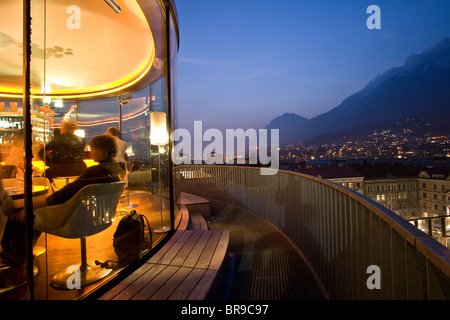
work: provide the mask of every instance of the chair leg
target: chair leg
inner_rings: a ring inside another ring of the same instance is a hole
[[[82,238],[80,239],[81,257],[81,262],[80,269],[82,272],[87,270],[89,267],[87,263],[86,243],[86,238]]]
[[[92,267],[87,263],[86,244],[86,238],[80,238],[81,256],[81,263],[78,269],[69,267],[66,272],[58,273],[60,274],[55,275],[51,282],[52,286],[61,289],[71,289],[75,288],[78,289],[84,286],[95,282],[107,276],[113,269],[104,268],[99,266]]]

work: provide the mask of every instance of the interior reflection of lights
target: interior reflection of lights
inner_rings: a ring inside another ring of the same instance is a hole
[[[112,118],[108,118],[110,119],[105,119],[93,121],[88,121],[84,122],[79,120],[78,125],[81,127],[88,127],[107,124],[113,123],[117,123],[119,119]],[[127,121],[135,118],[143,114],[148,111],[146,109],[142,110],[138,110],[136,114],[132,114],[131,116],[125,117],[121,120],[126,121]]]
[[[85,138],[85,130],[80,129],[76,129],[78,130],[75,130],[74,134],[79,137],[84,138]]]
[[[62,108],[64,107],[63,102],[62,100],[55,100],[54,105],[55,108]]]
[[[78,122],[78,125],[81,127],[89,127],[101,125],[114,123],[118,123],[118,120],[112,120],[104,121],[100,120],[97,122],[91,122],[88,124],[80,122]]]
[[[137,130],[142,129],[146,127],[144,124],[143,126],[137,127],[128,131],[132,132],[137,131]]]
[[[126,117],[123,118],[123,121],[125,121],[133,119],[147,112],[147,110],[142,110],[144,111],[141,111],[138,113],[137,114]]]

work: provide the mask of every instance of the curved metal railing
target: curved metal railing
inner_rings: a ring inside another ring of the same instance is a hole
[[[273,175],[261,175],[258,168],[235,166],[182,165],[176,168],[178,190],[198,195],[207,198],[232,204],[249,210],[275,226],[290,239],[310,265],[330,299],[450,299],[450,250],[436,241],[396,214],[370,199],[334,183],[319,178],[287,171],[279,171]]]

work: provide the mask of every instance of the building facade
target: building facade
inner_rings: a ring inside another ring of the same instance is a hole
[[[438,167],[409,165],[383,161],[378,162],[374,161],[366,163],[335,165],[331,164],[309,165],[297,169],[298,172],[327,179],[354,191],[359,192],[409,221],[422,230],[430,234],[444,245],[450,246],[450,168],[438,162]]]
[[[376,201],[390,210],[395,212],[402,217],[408,220],[409,219],[417,217],[419,213],[417,193],[417,178],[391,178],[389,179],[365,179],[365,185],[364,194],[371,199]]]
[[[450,182],[450,175],[448,171],[430,169],[421,171],[418,176],[418,189],[419,205],[421,213],[421,217],[436,217],[448,215],[450,214],[449,208]]]

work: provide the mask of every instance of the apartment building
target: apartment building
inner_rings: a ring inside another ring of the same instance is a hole
[[[317,165],[311,164],[295,168],[298,172],[323,178],[332,181],[352,190],[357,191],[377,202],[408,220],[431,217],[441,217],[450,214],[450,168],[444,166],[437,168],[432,166],[424,167],[392,161],[366,161],[343,164],[321,164]]]
[[[450,173],[448,169],[438,168],[429,168],[419,172],[418,177],[418,197],[421,217],[441,217],[450,215]]]

